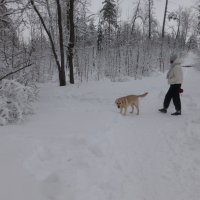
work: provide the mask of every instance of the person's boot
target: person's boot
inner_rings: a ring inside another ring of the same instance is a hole
[[[158,110],[163,113],[167,113],[167,109],[163,108]]]
[[[177,111],[171,114],[172,115],[181,115],[181,111]]]

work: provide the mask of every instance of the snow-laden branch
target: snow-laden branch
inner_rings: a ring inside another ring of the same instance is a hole
[[[16,73],[24,69],[33,65],[33,63],[31,63],[29,64],[24,66],[20,68],[5,75],[1,77],[0,76],[0,81],[6,78],[11,75]]]

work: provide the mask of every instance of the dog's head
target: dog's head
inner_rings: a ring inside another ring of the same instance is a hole
[[[121,108],[122,103],[120,99],[116,99],[115,103],[119,109],[120,108]]]

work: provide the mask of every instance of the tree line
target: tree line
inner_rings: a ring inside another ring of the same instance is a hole
[[[191,8],[185,8],[181,7],[176,10],[168,10],[170,1],[166,0],[163,15],[163,21],[161,25],[156,18],[155,13],[154,0],[141,0],[133,1],[133,11],[130,18],[125,21],[121,21],[119,0],[106,0],[102,1],[102,7],[98,13],[92,14],[89,11],[89,5],[87,0],[18,0],[14,1],[8,0],[0,0],[0,81],[5,78],[17,79],[26,83],[28,81],[44,82],[50,80],[58,80],[60,86],[64,86],[68,83],[73,84],[77,81],[96,79],[107,77],[114,81],[130,76],[136,79],[148,74],[155,70],[164,71],[168,64],[168,59],[170,54],[175,51],[181,54],[191,50],[198,51],[199,47],[200,13],[200,2],[198,2]]]

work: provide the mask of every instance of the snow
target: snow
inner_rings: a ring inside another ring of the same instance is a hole
[[[36,93],[36,89],[33,88],[28,86],[25,86],[14,80],[11,80],[3,79],[0,85],[0,126],[5,125],[10,123],[14,123],[19,122],[23,120],[24,115],[32,113],[32,104],[31,104],[35,99]]]
[[[158,109],[162,106],[164,96],[168,88],[167,81],[164,74],[155,72],[151,77],[145,77],[139,81],[130,78],[123,82],[112,82],[104,80],[60,87],[53,83],[44,84],[40,86],[40,98],[35,104],[35,113],[20,124],[3,126],[0,130],[0,199],[5,200],[121,200],[200,200],[200,105],[199,101],[200,97],[199,83],[200,79],[200,72],[194,68],[184,68],[184,82],[182,86],[185,92],[181,94],[182,106],[182,116],[170,116],[174,110],[173,103],[166,114],[159,113]],[[141,94],[145,92],[150,93],[145,97],[140,99],[140,115],[128,113],[126,117],[120,114],[114,103],[116,98],[130,94]]]

